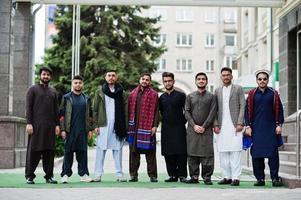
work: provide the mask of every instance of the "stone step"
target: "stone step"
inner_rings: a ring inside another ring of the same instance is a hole
[[[280,160],[280,165],[279,172],[293,175],[296,175],[296,163],[294,162],[288,161],[284,161]],[[301,168],[301,165],[300,166]]]
[[[294,151],[279,151],[279,157],[280,161],[285,161],[296,162],[296,152]]]
[[[280,149],[283,151],[296,151],[296,143],[284,143],[284,144]]]

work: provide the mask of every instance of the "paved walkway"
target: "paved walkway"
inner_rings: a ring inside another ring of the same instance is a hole
[[[161,199],[168,200],[181,199],[185,200],[206,199],[224,200],[229,199],[233,200],[244,199],[253,200],[257,199],[268,200],[282,199],[291,200],[299,200],[301,195],[301,189],[288,189],[284,188],[274,189],[239,189],[239,187],[234,189],[184,188],[164,188],[160,189],[130,188],[73,188],[51,189],[24,189],[20,188],[16,189],[10,188],[0,188],[0,200],[52,200],[58,200],[62,199],[67,200],[84,200],[88,199],[95,200],[103,199],[108,200],[154,200]],[[158,146],[157,152],[158,172],[162,174],[166,174],[164,158],[160,154],[160,147]],[[105,161],[105,173],[114,173],[114,164],[110,150]],[[93,148],[88,151],[89,159],[89,169],[92,175],[93,174],[95,161],[95,149]],[[128,175],[128,164],[129,160],[128,153],[128,146],[125,146],[123,150],[124,155],[123,160],[124,172]],[[8,169],[0,170],[0,173],[17,173],[24,174],[24,168],[18,168],[16,169]],[[218,162],[218,154],[216,154],[215,163],[215,174],[213,179],[219,179],[220,169]],[[56,159],[55,169],[55,173],[60,173],[61,171],[62,159]],[[142,156],[139,172],[146,173],[146,162],[144,157]],[[253,181],[254,177],[250,175],[243,175],[240,180],[248,180]],[[74,176],[76,176],[76,167],[77,163],[75,161],[73,166]],[[37,172],[43,173],[42,168],[38,167]],[[160,177],[160,179],[164,179],[167,175],[164,177]]]

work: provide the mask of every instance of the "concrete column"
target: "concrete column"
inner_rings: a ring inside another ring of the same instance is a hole
[[[27,136],[25,133],[25,128],[26,122],[24,118],[25,116],[25,98],[26,92],[31,82],[31,54],[32,50],[31,43],[31,25],[30,21],[31,17],[31,3],[22,3],[12,4],[12,0],[1,0],[0,3],[0,83],[0,162],[0,168],[11,168],[24,166],[27,141]]]

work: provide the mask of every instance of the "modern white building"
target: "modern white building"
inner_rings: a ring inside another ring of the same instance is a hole
[[[161,16],[158,26],[162,28],[160,31],[161,35],[155,43],[156,45],[160,45],[164,44],[168,49],[157,62],[158,66],[157,72],[153,74],[153,79],[157,81],[161,82],[161,74],[165,71],[174,72],[176,81],[175,86],[186,93],[194,91],[196,87],[194,81],[196,73],[201,72],[207,73],[209,81],[208,86],[208,90],[213,92],[216,87],[220,84],[219,74],[221,68],[227,66],[233,68],[235,74],[237,70],[236,60],[237,42],[237,8],[204,7],[152,6],[150,9],[145,11],[145,14],[151,17]]]

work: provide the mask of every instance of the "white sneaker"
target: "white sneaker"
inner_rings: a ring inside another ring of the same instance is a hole
[[[123,176],[117,178],[117,182],[127,182],[127,179]]]
[[[64,175],[61,179],[61,183],[65,183],[63,184],[68,183],[68,178],[70,178],[66,175]]]
[[[94,180],[91,178],[86,174],[80,177],[80,182],[91,182]]]
[[[93,180],[93,182],[101,182],[101,176],[95,176]]]

